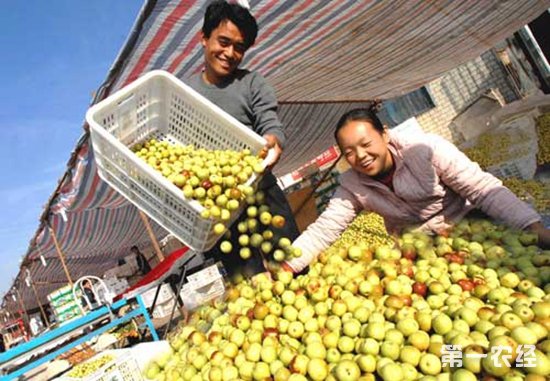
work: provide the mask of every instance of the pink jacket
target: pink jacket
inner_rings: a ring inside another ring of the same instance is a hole
[[[340,176],[340,185],[325,211],[295,240],[294,245],[302,250],[302,256],[286,263],[295,271],[301,271],[321,252],[333,243],[361,210],[374,211],[384,217],[386,227],[389,232],[396,232],[406,226],[417,226],[424,231],[440,232],[447,229],[473,209],[478,208],[494,219],[514,228],[523,229],[533,223],[540,221],[541,217],[527,204],[521,201],[494,176],[483,171],[478,164],[469,160],[456,146],[439,136],[431,134],[407,134],[390,131],[390,139],[389,148],[395,161],[395,171],[393,179],[394,192],[383,184],[351,169]]]

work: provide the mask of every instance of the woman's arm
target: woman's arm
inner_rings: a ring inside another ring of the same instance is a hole
[[[287,262],[282,266],[295,272],[299,272],[309,265],[319,254],[333,243],[353,220],[361,208],[352,193],[341,187],[339,187],[330,201],[325,211],[294,241],[293,246],[301,250],[302,255]]]

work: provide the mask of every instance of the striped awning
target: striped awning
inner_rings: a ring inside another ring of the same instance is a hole
[[[315,157],[333,144],[332,131],[335,121],[345,111],[374,98],[391,98],[417,88],[452,68],[477,56],[514,32],[550,7],[550,0],[470,0],[462,1],[444,0],[434,1],[412,0],[374,1],[338,0],[251,0],[251,11],[258,20],[260,31],[256,44],[247,53],[242,66],[262,73],[275,88],[280,102],[280,113],[288,138],[285,154],[277,169],[279,175],[287,173]],[[134,244],[147,245],[149,241],[136,209],[110,188],[97,175],[87,129],[70,157],[67,170],[50,199],[41,218],[41,223],[31,242],[22,266],[30,268],[34,278],[53,285],[65,278],[57,259],[50,227],[55,231],[74,277],[84,274],[101,274]],[[202,19],[207,2],[198,0],[148,0],[144,5],[129,37],[93,102],[100,100],[152,69],[165,69],[183,78],[202,70],[203,55],[200,43]],[[27,308],[36,307],[35,299],[28,287],[21,288]],[[39,288],[41,302],[54,287],[43,286]],[[166,232],[153,223],[155,233],[161,238]],[[51,259],[44,268],[38,259],[41,255]],[[24,271],[20,271],[15,281],[22,285]]]
[[[118,208],[97,208],[85,210],[78,212],[64,212],[64,214],[52,214],[49,219],[49,225],[41,227],[40,232],[31,245],[19,272],[16,282],[20,285],[19,290],[25,300],[25,307],[30,308],[38,307],[32,288],[25,286],[26,269],[30,270],[32,281],[36,284],[39,298],[42,302],[46,302],[46,295],[67,283],[68,279],[59,256],[59,252],[56,246],[56,239],[60,250],[66,261],[70,277],[74,281],[85,275],[101,275],[107,270],[116,266],[119,259],[130,254],[129,248],[134,245],[141,247],[148,247],[151,243],[149,236],[136,208],[131,204],[126,203]],[[151,225],[155,234],[160,239],[168,233],[151,220]]]

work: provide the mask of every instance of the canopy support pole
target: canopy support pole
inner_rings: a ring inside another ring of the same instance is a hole
[[[64,270],[68,280],[71,287],[73,286],[73,282],[66,264],[65,259],[63,252],[62,252],[58,241],[54,230],[51,226],[48,226],[49,230],[52,237],[53,238],[57,253],[61,261]]]
[[[30,283],[32,287],[35,298],[37,303],[39,307],[43,318],[43,319],[49,329],[50,325],[46,314],[44,309],[43,308],[41,303],[40,302],[36,288],[34,283],[31,278],[30,281]]]
[[[22,313],[21,317],[25,323],[26,320],[27,324],[27,326],[30,322],[29,317],[27,311],[20,293],[16,286],[14,288],[16,292],[20,307],[22,309]]]
[[[138,210],[140,217],[142,220],[147,230],[149,236],[151,240],[156,254],[159,261],[160,262],[162,262],[165,258],[160,248],[160,246],[155,236],[151,227],[147,216],[140,210]]]

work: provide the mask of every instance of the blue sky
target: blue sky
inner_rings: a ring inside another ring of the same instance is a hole
[[[19,259],[24,255],[30,240],[37,228],[42,209],[63,173],[71,152],[82,132],[82,123],[93,93],[101,84],[124,43],[145,0],[32,0],[3,2],[0,18],[0,45],[3,51],[0,63],[0,201],[0,296],[6,292],[18,270]]]

